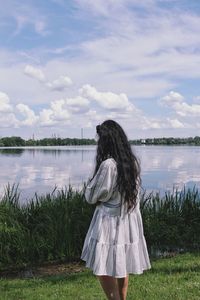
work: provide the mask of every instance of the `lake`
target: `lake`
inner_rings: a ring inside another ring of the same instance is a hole
[[[20,202],[24,202],[34,196],[35,192],[42,194],[52,191],[56,185],[58,189],[70,184],[77,189],[81,189],[84,183],[90,176],[93,170],[96,150],[96,146],[54,146],[52,147],[26,147],[0,148],[0,164],[1,168],[0,179],[0,194],[2,195],[5,187],[8,183],[19,183],[19,190],[21,194]],[[139,158],[141,162],[142,176],[142,187],[148,191],[159,191],[163,193],[166,191],[171,191],[175,188],[181,190],[184,186],[191,187],[195,185],[200,189],[200,147],[196,146],[144,146],[133,146],[133,150]]]

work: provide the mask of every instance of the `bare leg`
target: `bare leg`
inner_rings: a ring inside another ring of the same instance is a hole
[[[126,300],[128,285],[129,276],[127,274],[127,277],[121,278],[117,278],[118,286],[119,293],[120,297],[120,300]]]
[[[120,300],[119,292],[118,290],[117,279],[111,276],[104,275],[102,276],[97,276],[106,295],[108,300]]]

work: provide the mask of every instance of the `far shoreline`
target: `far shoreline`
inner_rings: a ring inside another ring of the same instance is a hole
[[[43,146],[41,147],[58,146],[96,146],[97,144],[96,139],[86,138],[63,138],[57,137],[37,139],[33,138],[26,140],[18,136],[13,136],[9,137],[0,137],[0,148],[5,147],[36,147]],[[133,139],[129,139],[130,145],[143,145],[147,146],[152,145],[158,146],[156,145],[172,146],[177,145],[200,146],[200,136],[196,136],[194,137],[187,137],[183,138],[179,137],[175,138],[175,137],[148,138]]]
[[[80,145],[42,145],[24,146],[0,146],[0,149],[41,149],[51,149],[56,147],[57,148],[66,148],[64,147],[76,148],[85,147],[83,148],[90,147],[95,147],[98,145],[90,144],[86,144],[88,145],[82,144],[78,144]],[[200,145],[194,144],[135,144],[131,143],[131,146],[148,147],[156,146],[154,147],[163,146],[170,147],[181,146],[193,146],[197,147],[200,146]]]

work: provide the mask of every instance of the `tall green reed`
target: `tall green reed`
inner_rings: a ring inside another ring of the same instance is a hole
[[[53,191],[41,196],[37,194],[25,204],[20,204],[20,194],[18,190],[18,185],[10,185],[8,184],[0,201],[0,268],[5,268],[11,266],[18,266],[29,265],[52,260],[59,260],[72,261],[80,258],[83,242],[91,220],[95,207],[87,203],[84,199],[81,192],[76,191],[70,186],[64,188],[59,190],[55,187]],[[166,250],[173,249],[196,250],[200,250],[200,194],[195,187],[192,189],[184,189],[180,192],[176,191],[166,193],[162,198],[159,193],[146,195],[146,192],[141,193],[141,199],[140,206],[143,219],[144,231],[148,247],[151,253],[155,249]]]
[[[87,231],[94,207],[89,205],[84,201],[81,193],[73,190],[71,186],[58,190],[55,189],[50,193],[40,196],[36,193],[34,198],[33,198],[25,204],[20,205],[19,198],[18,186],[12,186],[8,185],[6,189],[3,197],[0,202],[0,267],[12,265],[23,265],[58,259],[73,260],[79,258],[82,245],[84,240],[85,232]]]
[[[159,193],[146,195],[144,192],[141,198],[141,208],[143,219],[145,234],[149,248],[164,250],[186,250],[190,251],[195,250],[200,250],[200,194],[197,188],[195,186],[191,189],[187,189],[184,187],[182,191],[174,190],[171,192],[166,192],[164,196],[160,197]]]
[[[0,205],[0,265],[6,263],[11,264],[15,261],[15,257],[19,258],[18,262],[21,263],[23,262],[23,249],[24,249],[23,245],[25,242],[24,236],[25,236],[26,229],[23,225],[23,218],[24,220],[23,212],[20,207],[19,200],[20,195],[18,191],[18,185],[12,185],[8,184],[4,190],[4,194],[1,200]]]

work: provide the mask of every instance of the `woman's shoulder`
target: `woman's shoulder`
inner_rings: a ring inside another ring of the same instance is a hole
[[[108,158],[103,161],[102,161],[101,165],[104,167],[112,166],[115,167],[117,166],[117,163],[114,158],[110,157]]]
[[[109,170],[115,173],[117,173],[117,164],[115,160],[113,159],[115,158],[110,157],[101,162],[99,169],[99,172],[105,171],[106,173],[106,170]]]

